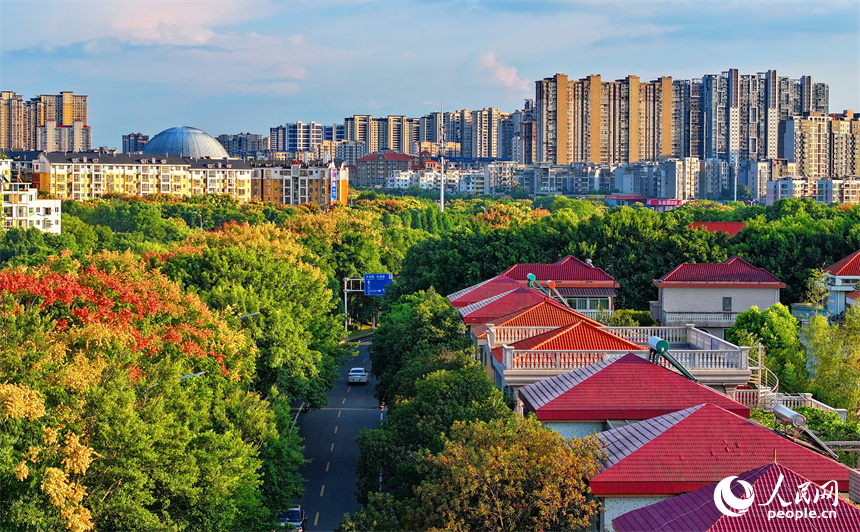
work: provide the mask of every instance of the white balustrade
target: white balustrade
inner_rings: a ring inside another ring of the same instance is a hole
[[[738,313],[734,312],[664,312],[662,314],[662,321],[665,323],[713,323],[734,324],[737,317]]]
[[[677,343],[688,342],[687,338],[688,334],[687,327],[665,327],[655,326],[653,327],[605,327],[604,330],[631,341],[644,345],[648,345],[648,339],[652,336],[657,336],[666,341],[672,343]]]

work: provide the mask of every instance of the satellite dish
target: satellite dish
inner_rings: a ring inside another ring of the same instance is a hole
[[[536,280],[536,276],[534,274],[530,273],[526,275],[528,280],[533,282]]]

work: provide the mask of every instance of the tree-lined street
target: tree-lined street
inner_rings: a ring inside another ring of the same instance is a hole
[[[307,531],[331,531],[337,527],[345,514],[355,512],[358,507],[354,493],[356,484],[355,467],[358,456],[358,447],[355,440],[362,428],[377,428],[383,414],[373,394],[376,379],[371,378],[368,384],[347,384],[347,374],[352,367],[363,367],[369,370],[370,362],[367,350],[370,341],[362,341],[358,349],[358,354],[341,369],[341,379],[329,393],[329,405],[320,409],[300,414],[298,418],[298,425],[305,444],[305,457],[311,461],[299,472],[305,479],[305,494],[302,502],[308,517]]]

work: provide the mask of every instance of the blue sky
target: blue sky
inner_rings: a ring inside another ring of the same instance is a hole
[[[606,80],[633,74],[649,80],[664,75],[685,79],[738,67],[744,74],[773,69],[792,78],[807,74],[830,85],[831,113],[848,108],[860,110],[860,4],[856,0],[813,2],[632,1],[568,2],[369,0],[160,1],[0,0],[0,88],[29,97],[66,90],[89,95],[89,118],[94,146],[120,147],[122,134],[138,131],[152,135],[175,125],[197,126],[214,135],[244,131],[267,134],[270,127],[292,121],[335,123],[352,114],[420,116],[444,106],[446,110],[494,107],[510,112],[521,107],[524,98],[534,98],[534,81],[561,71],[574,79],[601,73]]]

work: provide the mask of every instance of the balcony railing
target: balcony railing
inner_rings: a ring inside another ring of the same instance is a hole
[[[516,351],[512,349],[503,349],[503,359],[506,369],[548,369],[569,370],[587,366],[604,360],[608,360],[625,355],[631,351],[576,351],[538,350]],[[671,353],[686,369],[693,372],[703,370],[746,370],[746,360],[743,352],[707,351],[686,350],[688,351],[675,351]],[[643,358],[648,357],[648,351],[632,351]],[[663,366],[670,367],[664,361]]]
[[[648,341],[651,336],[656,336],[670,343],[670,355],[691,372],[713,370],[749,371],[749,357],[748,348],[740,347],[693,327],[606,327],[604,330],[640,345],[642,349],[631,352],[643,357],[648,357]],[[502,362],[506,369],[550,369],[569,370],[627,354],[629,351],[533,350],[516,350],[509,344],[553,329],[549,327],[489,327],[488,347],[503,346]]]
[[[671,324],[680,323],[685,324],[689,323],[693,324],[708,323],[724,324],[729,327],[735,323],[738,313],[736,312],[668,312],[662,311],[659,321],[664,324]]]
[[[801,407],[811,407],[826,412],[836,413],[844,421],[847,415],[847,410],[832,407],[813,398],[812,394],[808,393],[786,394],[788,393],[760,393],[760,391],[755,389],[736,389],[729,395],[732,399],[751,408],[762,408],[771,412],[776,404],[780,404],[788,408],[793,409]]]
[[[688,342],[688,327],[667,327],[655,326],[653,327],[605,327],[604,330],[628,340],[647,347],[649,338],[653,336],[657,336],[670,343],[683,343]]]
[[[559,328],[554,326],[534,327],[497,327],[493,326],[488,328],[488,343],[492,349],[498,345],[511,344]]]
[[[587,366],[606,360],[626,355],[629,351],[597,351],[551,350],[515,351],[506,345],[503,354],[503,362],[507,369],[556,369],[569,370]],[[647,356],[647,352],[641,352],[640,356]]]

